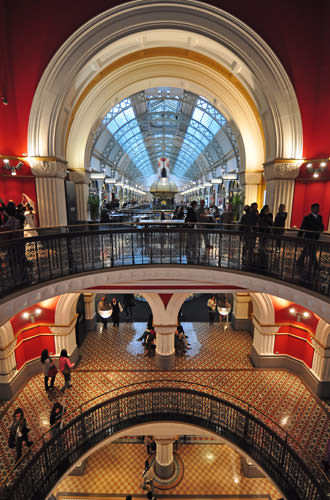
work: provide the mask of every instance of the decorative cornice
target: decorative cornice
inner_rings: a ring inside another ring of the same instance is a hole
[[[260,171],[247,171],[239,173],[239,180],[241,185],[258,185],[262,183],[262,172]]]
[[[298,176],[300,167],[304,160],[289,160],[285,159],[281,160],[277,159],[278,160],[273,160],[269,162],[264,163],[264,175],[267,182],[274,179],[294,179]]]

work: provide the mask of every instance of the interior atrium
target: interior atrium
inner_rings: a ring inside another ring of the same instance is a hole
[[[0,6],[1,83],[0,122],[0,500],[173,499],[325,500],[330,498],[330,239],[330,89],[330,2],[301,0],[209,1],[100,0],[42,1],[4,0]]]

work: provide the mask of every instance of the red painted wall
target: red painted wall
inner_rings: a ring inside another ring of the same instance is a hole
[[[285,354],[302,361],[310,368],[312,367],[314,348],[310,344],[314,335],[320,318],[313,312],[299,305],[284,299],[273,296],[270,296],[273,304],[275,315],[275,324],[280,325],[278,333],[275,337],[274,350],[274,354]],[[303,312],[309,312],[309,318],[302,317],[302,321],[297,321],[297,316],[292,314],[289,310],[293,307],[297,313],[303,314]]]
[[[329,84],[330,70],[330,32],[328,25],[330,14],[330,1],[324,0],[314,2],[295,0],[254,0],[253,5],[245,0],[216,0],[205,2],[219,7],[241,19],[259,34],[270,46],[282,62],[295,87],[303,121],[304,149],[303,153],[307,158],[330,156],[329,136],[330,96]],[[1,92],[8,98],[8,106],[0,105],[0,153],[20,155],[26,152],[28,119],[33,96],[42,73],[56,51],[77,28],[99,13],[122,2],[107,0],[70,0],[52,0],[47,2],[40,0],[29,2],[22,0],[4,0],[0,5],[0,53],[4,55],[0,63],[0,80]]]
[[[18,370],[28,361],[40,357],[42,349],[48,349],[50,353],[55,353],[55,342],[49,326],[54,324],[56,307],[60,297],[58,296],[53,298],[43,301],[21,311],[14,316],[10,320],[16,340],[15,356]],[[25,311],[30,314],[34,313],[37,308],[41,309],[40,315],[35,317],[34,323],[22,316]]]
[[[291,222],[291,226],[300,227],[304,216],[310,213],[312,203],[320,203],[320,211],[325,229],[326,231],[329,223],[330,205],[330,181],[318,181],[312,180],[308,181],[297,179],[295,185]]]

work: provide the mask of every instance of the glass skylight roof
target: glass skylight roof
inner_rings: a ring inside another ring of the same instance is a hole
[[[105,127],[111,135],[107,145],[101,153],[103,158],[108,158],[108,164],[115,168],[120,169],[120,158],[126,154],[131,160],[128,164],[134,178],[149,185],[151,179],[157,171],[157,159],[164,154],[170,159],[170,174],[184,179],[187,171],[194,172],[193,165],[203,157],[202,165],[209,165],[211,156],[215,157],[213,141],[217,141],[217,135],[222,128],[226,135],[229,126],[226,120],[208,100],[185,90],[163,87],[140,92],[120,102],[108,112],[101,125],[94,143],[94,148]],[[236,139],[232,133],[230,139],[232,144],[234,138],[233,150],[238,151]],[[213,159],[218,161],[222,146],[218,144],[217,153],[218,157]],[[129,176],[127,172],[119,172],[119,174]],[[198,164],[194,171],[199,172]],[[213,147],[213,153],[207,151]]]

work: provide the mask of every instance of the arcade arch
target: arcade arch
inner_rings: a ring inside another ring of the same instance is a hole
[[[257,188],[262,182],[263,164],[278,159],[290,159],[286,169],[294,171],[294,161],[302,156],[302,128],[299,108],[293,87],[278,58],[258,35],[240,20],[217,8],[194,1],[185,1],[161,3],[136,0],[104,12],[81,27],[62,45],[47,67],[39,83],[31,109],[28,137],[28,152],[35,172],[41,176],[50,165],[39,165],[43,157],[50,158],[59,164],[55,167],[62,172],[66,164],[75,172],[80,185],[87,182],[83,172],[88,169],[93,135],[101,120],[109,108],[125,97],[145,88],[163,85],[188,89],[209,99],[227,119],[233,122],[239,130],[242,166],[241,181],[245,188],[246,203],[257,199]],[[79,218],[83,220],[87,214],[83,204],[78,201]],[[86,196],[86,189],[77,188],[77,195]]]

